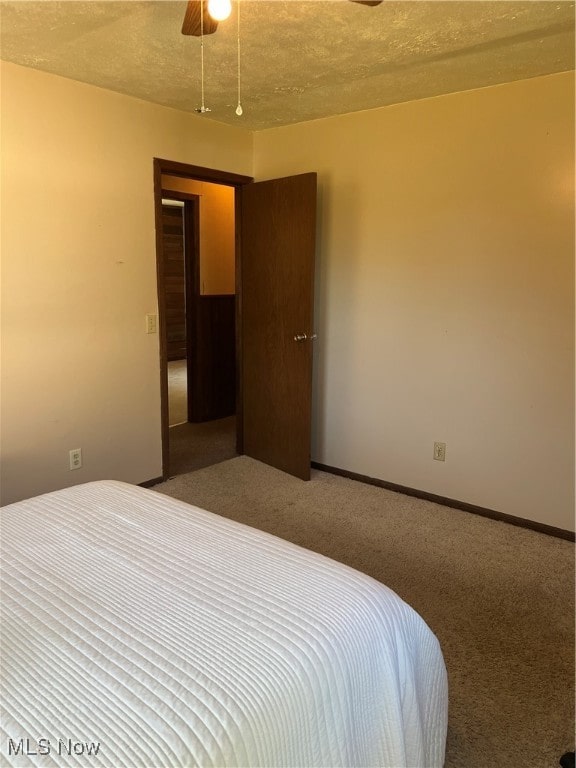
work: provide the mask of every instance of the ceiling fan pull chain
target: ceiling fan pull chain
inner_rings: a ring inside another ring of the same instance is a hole
[[[200,6],[201,10],[200,21],[200,28],[201,32],[200,37],[201,59],[201,107],[194,110],[201,114],[202,114],[212,111],[205,106],[204,76],[204,8],[205,2],[202,0]]]
[[[241,53],[240,30],[240,0],[237,0],[237,75],[238,97],[238,102],[236,110],[236,115],[240,117],[243,113],[241,102]]]

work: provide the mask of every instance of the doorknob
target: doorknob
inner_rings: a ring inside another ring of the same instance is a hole
[[[302,342],[307,340],[308,339],[312,341],[316,339],[317,339],[317,334],[314,333],[309,336],[306,334],[297,334],[294,336],[294,340],[298,342]]]

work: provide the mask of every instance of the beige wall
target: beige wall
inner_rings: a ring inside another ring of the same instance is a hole
[[[235,189],[229,186],[164,175],[162,179],[162,187],[167,190],[200,195],[200,292],[204,295],[235,294]]]
[[[313,459],[326,464],[567,529],[574,529],[574,171],[573,74],[561,74],[262,132],[255,135],[255,172],[257,180],[313,170],[319,172],[319,238],[316,325],[319,337],[316,353]],[[446,463],[432,460],[434,440],[447,443]]]
[[[157,310],[152,172],[153,156],[265,178],[317,169],[320,183],[316,353],[313,458],[320,462],[564,528],[574,527],[573,77],[557,75],[258,133],[249,133],[82,84],[8,64],[2,64],[2,503],[78,482],[109,476],[138,483],[161,474],[158,336],[145,334],[144,315]],[[83,448],[84,469],[68,471],[68,450]],[[434,440],[447,442],[446,463],[431,460]]]
[[[138,483],[161,475],[160,404],[158,336],[145,334],[145,314],[157,312],[152,160],[154,156],[248,175],[252,173],[252,135],[247,132],[58,77],[9,64],[2,64],[2,423],[2,503],[76,483],[107,477]],[[83,450],[84,468],[69,472],[68,450],[79,447]]]

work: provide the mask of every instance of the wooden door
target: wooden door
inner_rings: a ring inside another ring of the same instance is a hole
[[[241,213],[241,363],[240,382],[243,418],[243,453],[303,479],[310,479],[313,306],[317,174],[309,174],[250,184],[242,188],[240,197]]]
[[[173,361],[180,360],[186,358],[186,316],[185,293],[184,242],[183,207],[175,205],[162,204],[162,232],[163,246],[162,250],[164,275],[165,305],[165,320],[167,351],[167,361]]]
[[[194,319],[188,323],[192,330],[188,338],[188,421],[193,422],[203,422],[232,416],[236,410],[235,295],[196,296],[190,307]]]

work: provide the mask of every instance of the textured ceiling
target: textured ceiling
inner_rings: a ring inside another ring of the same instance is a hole
[[[215,34],[205,38],[205,103],[212,111],[198,119],[211,119],[255,130],[574,69],[574,3],[561,0],[431,1],[423,0],[387,1],[373,8],[341,0],[241,0],[242,118],[235,115],[237,92],[236,8]],[[190,112],[201,105],[199,38],[185,37],[180,33],[186,2],[166,0],[88,1],[21,0],[0,3],[0,58]]]

